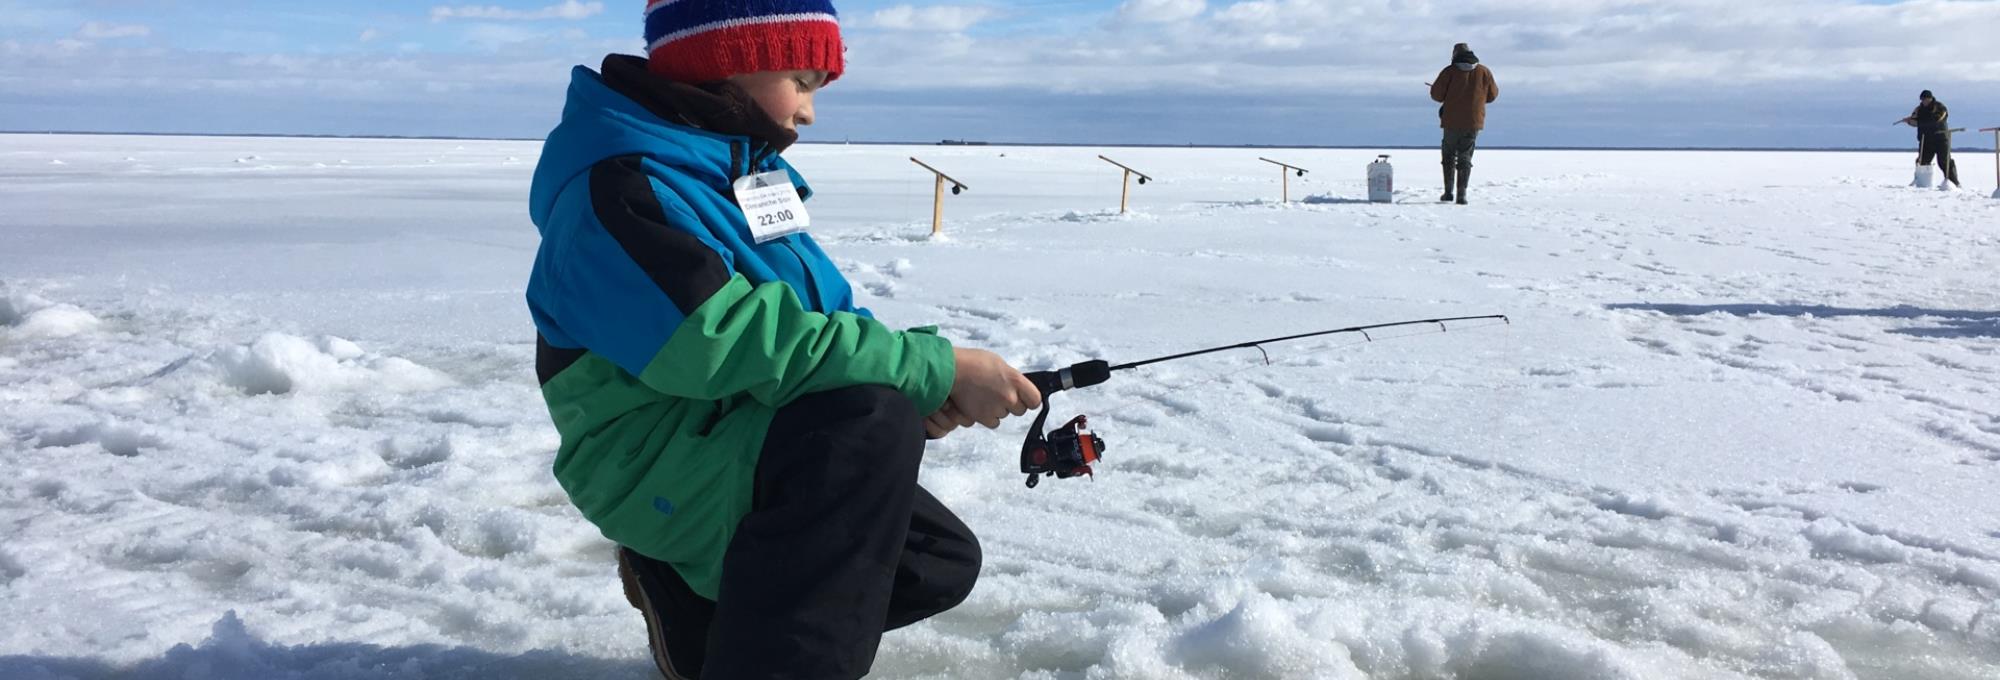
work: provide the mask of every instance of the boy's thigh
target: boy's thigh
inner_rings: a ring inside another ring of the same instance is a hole
[[[761,497],[789,478],[811,485],[876,478],[881,482],[906,479],[912,484],[923,452],[925,437],[921,418],[913,402],[894,388],[875,385],[861,385],[808,394],[778,409],[769,426],[759,456],[754,507],[762,505]]]

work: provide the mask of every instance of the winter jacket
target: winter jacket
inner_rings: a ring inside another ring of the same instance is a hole
[[[1912,122],[1917,128],[1919,137],[1940,133],[1948,129],[1948,121],[1949,113],[1947,108],[1940,100],[1932,99],[1929,104],[1921,104],[1914,109],[1910,117]]]
[[[811,195],[802,178],[764,141],[700,129],[661,116],[658,91],[623,95],[598,73],[579,66],[574,71],[561,123],[549,134],[533,178],[530,215],[543,236],[527,288],[527,303],[538,331],[537,372],[560,442],[552,471],[572,502],[608,539],[675,567],[695,592],[712,599],[718,593],[722,556],[740,519],[750,508],[757,457],[776,409],[807,393],[874,383],[900,390],[926,415],[944,404],[956,371],[951,344],[929,332],[892,330],[855,305],[849,284],[807,233],[757,244],[733,195],[732,181],[756,173],[785,170],[805,198]]]
[[[1431,92],[1433,100],[1442,104],[1439,112],[1440,128],[1462,130],[1483,130],[1485,119],[1485,106],[1498,98],[1499,90],[1491,71],[1485,66],[1477,63],[1477,59],[1468,52],[1462,58],[1470,58],[1470,62],[1456,63],[1443,69],[1433,82]]]

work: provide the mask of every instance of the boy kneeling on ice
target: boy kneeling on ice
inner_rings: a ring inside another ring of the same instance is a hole
[[[806,185],[779,153],[797,140],[796,126],[813,123],[813,94],[843,72],[843,48],[834,9],[824,0],[653,0],[645,16],[650,59],[612,54],[597,72],[575,68],[562,121],[549,135],[532,184],[532,217],[543,237],[526,295],[538,331],[537,374],[561,441],[553,472],[575,505],[615,543],[627,597],[644,615],[655,662],[668,678],[857,678],[869,672],[882,632],[927,618],[963,601],[977,577],[981,552],[970,530],[916,482],[926,439],[1039,408],[1040,394],[1020,373],[991,352],[953,347],[928,329],[894,331],[854,304],[849,284],[807,233]]]

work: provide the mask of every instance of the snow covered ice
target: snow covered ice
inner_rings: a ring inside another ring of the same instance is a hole
[[[2000,204],[1977,192],[1909,189],[1909,154],[1482,151],[1470,207],[1437,205],[1430,152],[1396,151],[1398,204],[1362,204],[1369,151],[806,146],[789,153],[816,188],[814,230],[879,317],[900,325],[940,324],[947,336],[1040,370],[1092,358],[1126,361],[1256,337],[1413,318],[1504,312],[1512,325],[1464,324],[1270,346],[1271,367],[1254,350],[1162,365],[1056,398],[1056,420],[1085,412],[1110,446],[1097,478],[1022,486],[1015,459],[1026,418],[932,445],[922,480],[981,533],[987,562],[979,587],[961,608],[885,638],[877,678],[1771,678],[1987,679],[2000,677]],[[571,508],[548,472],[557,441],[533,381],[533,333],[520,294],[537,240],[524,206],[535,143],[58,136],[0,136],[0,527],[0,678],[651,678],[641,623],[620,595],[609,546]],[[931,181],[914,154],[976,188],[945,200],[945,237],[929,238]],[[1100,151],[1155,176],[1118,216],[1119,172],[1094,158]],[[1286,205],[1262,155],[1310,168]],[[1992,185],[1983,163],[1965,162],[1968,188]]]

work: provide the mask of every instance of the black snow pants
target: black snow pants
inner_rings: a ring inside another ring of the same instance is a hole
[[[1472,159],[1475,152],[1479,130],[1454,129],[1445,129],[1442,136],[1441,145],[1442,164],[1449,169],[1453,169],[1461,173],[1468,173],[1473,166]]]
[[[1918,161],[1918,165],[1930,166],[1934,159],[1944,175],[1945,179],[1955,185],[1959,185],[1955,162],[1952,158],[1950,136],[1948,132],[1939,131],[1922,136]]]
[[[758,464],[751,512],[741,520],[724,556],[723,573],[699,676],[704,680],[783,678],[858,679],[870,671],[882,633],[931,617],[961,603],[971,592],[981,565],[980,547],[971,531],[937,499],[916,484],[926,440],[921,417],[907,397],[887,387],[859,386],[806,395],[779,410],[768,431]]]

